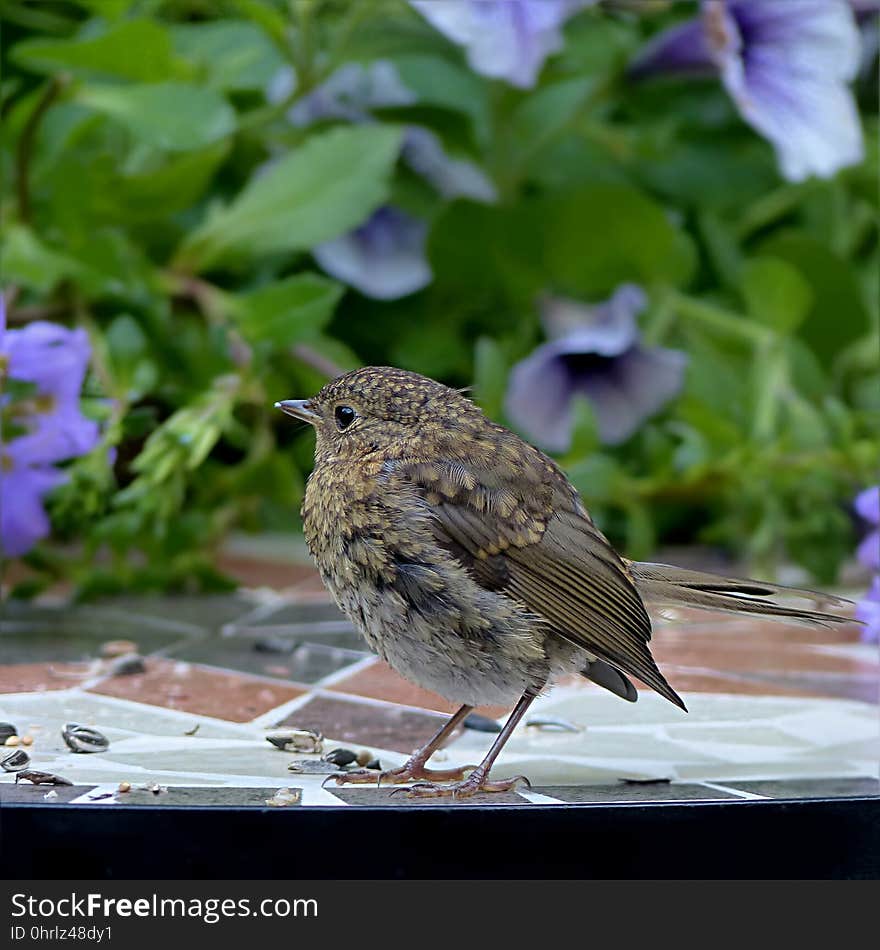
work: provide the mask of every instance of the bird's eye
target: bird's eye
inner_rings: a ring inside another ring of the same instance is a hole
[[[356,415],[355,410],[348,406],[341,405],[335,408],[334,414],[337,427],[341,430],[345,430],[354,420]]]

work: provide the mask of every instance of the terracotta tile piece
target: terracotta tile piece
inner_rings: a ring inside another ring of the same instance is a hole
[[[370,748],[386,749],[407,754],[426,742],[444,721],[444,717],[432,713],[406,710],[394,705],[365,703],[320,694],[279,722],[277,726],[292,726],[305,729],[315,729],[336,740]]]
[[[384,700],[393,703],[417,707],[450,714],[458,708],[457,704],[451,703],[434,693],[423,689],[409,682],[398,674],[385,663],[377,660],[376,663],[339,681],[329,688],[332,691]],[[504,716],[509,712],[509,708],[492,706],[493,707],[480,707],[475,711],[494,719]]]
[[[300,688],[231,672],[208,669],[197,665],[166,660],[149,660],[147,671],[142,674],[112,677],[92,688],[93,692],[139,702],[237,722],[246,722],[307,692]]]
[[[0,665],[0,693],[38,692],[67,689],[78,685],[95,674],[90,663],[18,663],[7,665]]]

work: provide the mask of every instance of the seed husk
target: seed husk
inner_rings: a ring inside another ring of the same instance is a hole
[[[20,748],[12,748],[3,753],[0,759],[0,764],[5,772],[17,772],[27,768],[30,762],[30,757],[27,752]]]
[[[62,731],[62,737],[69,748],[76,753],[93,753],[105,751],[109,746],[109,740],[97,730],[91,727],[74,723],[67,723]]]

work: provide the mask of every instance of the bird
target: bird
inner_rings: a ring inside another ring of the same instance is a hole
[[[826,625],[849,622],[849,617],[779,601],[783,594],[809,599],[815,607],[842,607],[849,602],[828,595],[660,564],[631,561],[617,553],[592,519],[576,490],[554,460],[487,416],[465,393],[416,373],[392,367],[368,366],[332,378],[313,398],[276,401],[275,408],[315,428],[315,465],[308,479],[301,510],[305,538],[323,583],[374,652],[405,678],[460,707],[436,734],[401,766],[381,773],[379,782],[406,786],[410,796],[466,798],[478,793],[511,791],[527,777],[494,778],[492,765],[532,702],[562,677],[577,673],[631,703],[638,699],[632,676],[684,711],[687,706],[665,677],[650,653],[651,621],[646,605],[681,605]],[[428,760],[475,708],[486,704],[514,708],[481,763],[443,770],[427,768]],[[338,784],[376,782],[375,771],[357,770],[332,776]]]

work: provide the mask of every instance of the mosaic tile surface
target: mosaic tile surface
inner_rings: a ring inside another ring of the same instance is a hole
[[[276,807],[383,805],[389,807],[435,804],[373,786],[322,786],[332,768],[319,755],[278,751],[265,738],[278,727],[317,730],[324,734],[323,752],[339,747],[370,752],[387,769],[401,764],[409,751],[432,735],[452,707],[443,699],[409,684],[368,652],[359,636],[327,599],[313,573],[300,568],[282,591],[265,587],[212,598],[126,598],[84,608],[4,605],[0,620],[0,718],[31,737],[32,768],[61,775],[75,784],[54,788],[14,782],[14,775],[0,773],[0,802],[83,803],[99,806],[154,805]],[[569,681],[537,700],[498,760],[495,775],[528,774],[533,787],[467,800],[471,804],[642,802],[876,795],[880,741],[878,652],[859,643],[856,627],[826,630],[680,611],[656,617],[653,645],[659,664],[690,707],[687,715],[646,689],[633,706],[583,681]],[[480,761],[494,738],[490,732],[461,727],[431,762],[440,768]],[[66,721],[93,725],[110,739],[107,751],[89,755],[72,754],[60,737]],[[144,671],[119,676],[104,653],[108,640],[131,640],[143,659]],[[488,707],[477,712],[491,720],[503,720],[507,710]],[[292,789],[297,802],[275,801],[279,789]]]

